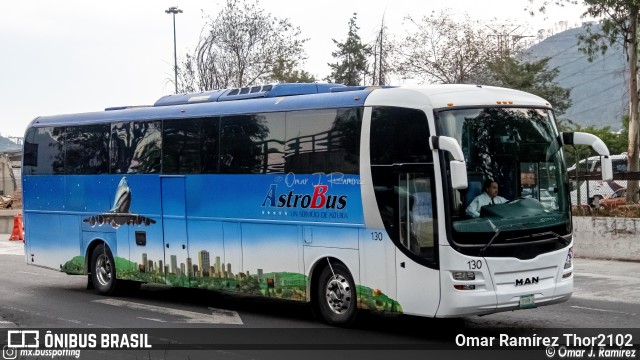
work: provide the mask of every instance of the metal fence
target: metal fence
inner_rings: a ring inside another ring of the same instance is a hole
[[[569,172],[569,177],[571,184],[571,202],[573,206],[587,206],[596,208],[603,207],[615,207],[626,203],[626,191],[630,181],[636,181],[640,180],[640,172],[634,172],[614,173],[612,181],[603,181],[600,172]]]

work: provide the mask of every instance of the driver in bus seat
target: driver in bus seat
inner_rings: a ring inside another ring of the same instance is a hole
[[[483,188],[484,192],[479,195],[475,198],[473,200],[466,209],[466,214],[472,218],[476,218],[480,217],[480,209],[484,206],[496,204],[502,204],[507,202],[508,200],[498,195],[498,189],[499,187],[497,182],[490,179],[487,179],[484,184]]]

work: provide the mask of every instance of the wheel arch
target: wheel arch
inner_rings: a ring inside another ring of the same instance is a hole
[[[90,264],[93,251],[101,244],[105,244],[110,250],[113,256],[115,256],[114,248],[110,242],[103,236],[96,236],[89,240],[85,248],[84,255],[84,263],[87,275],[89,275],[91,272]]]
[[[332,254],[325,253],[314,256],[312,260],[306,263],[310,264],[306,273],[308,274],[308,281],[306,285],[306,297],[308,302],[312,302],[314,298],[318,280],[320,273],[328,266],[329,260],[332,264],[339,263],[347,268],[357,287],[360,283],[359,262],[357,250],[348,250],[343,253],[336,254],[336,249],[332,249]]]

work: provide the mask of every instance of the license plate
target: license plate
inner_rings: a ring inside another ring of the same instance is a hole
[[[520,297],[519,306],[519,307],[523,309],[527,308],[531,308],[535,307],[535,299],[533,294],[528,294],[530,295],[524,295]]]

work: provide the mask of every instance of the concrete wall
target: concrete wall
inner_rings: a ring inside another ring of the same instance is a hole
[[[574,253],[576,257],[600,259],[609,259],[633,261],[640,261],[640,219],[636,218],[592,217],[573,217],[574,237]]]
[[[14,224],[14,219],[15,215],[23,213],[21,209],[0,209],[0,234],[11,234],[13,230]]]

